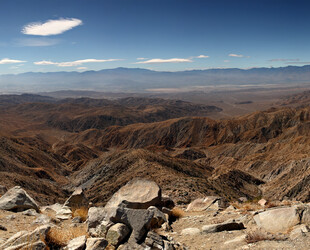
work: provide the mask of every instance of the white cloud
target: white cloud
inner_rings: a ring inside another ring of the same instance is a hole
[[[245,56],[240,54],[230,54],[227,56],[234,57],[243,58],[244,57],[249,58],[249,56]]]
[[[81,70],[87,70],[89,68],[85,67],[79,67],[76,69]]]
[[[24,26],[21,32],[24,34],[29,35],[45,36],[56,35],[61,34],[75,27],[83,24],[82,20],[74,18],[60,18],[62,19],[54,20],[49,20],[43,23],[39,22],[35,23],[31,23]]]
[[[82,59],[84,60],[80,60],[65,62],[57,62],[47,61],[43,60],[43,61],[34,62],[35,65],[55,65],[59,67],[70,67],[77,66],[81,65],[85,63],[94,63],[109,62],[123,60],[121,59]]]
[[[140,57],[135,59],[139,60],[147,60],[149,58]]]
[[[179,58],[173,58],[169,59],[152,59],[144,61],[134,63],[137,64],[150,64],[167,63],[177,63],[192,62],[192,60],[191,59]]]
[[[200,55],[195,58],[209,58],[209,56],[205,55]]]
[[[20,63],[27,62],[25,61],[17,60],[6,58],[0,60],[0,64],[9,64]]]

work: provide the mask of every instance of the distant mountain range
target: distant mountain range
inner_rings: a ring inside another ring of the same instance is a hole
[[[217,85],[244,85],[275,84],[310,83],[310,65],[305,66],[291,66],[276,68],[263,68],[241,69],[236,68],[181,71],[175,72],[163,72],[137,68],[122,68],[108,69],[97,71],[73,72],[61,72],[39,73],[28,72],[28,73],[5,75],[0,75],[0,92],[4,93],[13,92],[31,92],[54,91],[67,89],[76,90],[89,90],[119,92],[148,92],[149,89],[164,88],[173,88]]]

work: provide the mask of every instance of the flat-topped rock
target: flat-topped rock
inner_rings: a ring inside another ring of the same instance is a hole
[[[300,217],[298,208],[295,206],[293,207],[288,207],[271,209],[260,213],[254,216],[254,219],[259,228],[261,228],[268,232],[273,233],[281,232],[285,232],[300,222]]]
[[[134,179],[129,182],[124,186],[119,189],[112,197],[108,202],[105,207],[106,208],[119,207],[123,203],[126,207],[136,209],[146,209],[151,206],[155,206],[160,204],[161,200],[161,188],[154,182],[149,180],[141,179]]]

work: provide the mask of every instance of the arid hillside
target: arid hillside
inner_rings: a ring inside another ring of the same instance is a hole
[[[233,201],[243,196],[252,199],[262,196],[271,199],[282,199],[286,197],[308,202],[310,198],[309,137],[310,107],[273,109],[227,120],[214,120],[206,117],[210,113],[220,111],[215,107],[193,104],[187,102],[144,98],[125,98],[117,100],[110,100],[83,98],[75,99],[41,99],[36,102],[29,102],[29,95],[26,101],[16,101],[12,103],[2,102],[0,113],[1,142],[0,147],[0,184],[10,187],[17,185],[22,186],[43,204],[64,199],[76,186],[83,186],[92,203],[106,202],[117,189],[134,177],[141,177],[154,180],[162,186],[164,194],[171,197],[180,204],[185,204],[196,198],[206,195],[219,195]]]

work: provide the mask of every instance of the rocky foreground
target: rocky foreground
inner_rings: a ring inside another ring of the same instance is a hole
[[[103,208],[94,206],[88,201],[81,188],[76,189],[63,205],[57,203],[49,206],[39,206],[22,188],[17,186],[7,191],[5,187],[0,186],[0,219],[0,249],[7,250],[31,249],[35,250],[48,249],[86,250],[97,249],[215,249],[307,249],[310,245],[310,204],[293,201],[284,200],[280,202],[262,200],[249,202],[244,196],[237,201],[228,203],[223,197],[209,196],[192,201],[186,208],[176,207],[173,201],[169,197],[162,195],[161,189],[155,182],[142,179],[134,179],[118,190]]]

